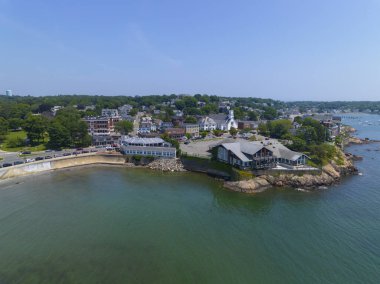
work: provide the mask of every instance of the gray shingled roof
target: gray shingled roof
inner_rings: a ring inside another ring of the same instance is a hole
[[[250,160],[242,153],[240,148],[241,144],[238,142],[234,142],[236,143],[225,143],[221,144],[222,146],[228,150],[229,150],[241,160],[245,162],[249,162]]]
[[[243,142],[225,143],[220,144],[228,150],[234,153],[237,157],[243,161],[251,161],[247,158],[246,154],[253,155],[265,147],[267,149],[272,152],[274,157],[286,159],[292,161],[296,160],[304,154],[302,153],[296,152],[289,149],[280,143],[272,141],[269,141],[262,143],[258,141],[249,142],[241,141]]]

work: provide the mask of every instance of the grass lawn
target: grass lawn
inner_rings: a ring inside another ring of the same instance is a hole
[[[9,140],[15,139],[18,137],[22,139],[26,139],[27,137],[26,132],[24,131],[12,131],[14,132],[9,132],[6,137],[2,144],[0,145],[0,149],[4,151],[14,152],[25,151],[31,151],[33,152],[38,151],[42,151],[46,149],[45,143],[48,141],[46,137],[44,140],[44,143],[34,146],[30,146],[12,147],[8,144]]]

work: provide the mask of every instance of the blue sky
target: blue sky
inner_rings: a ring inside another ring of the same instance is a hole
[[[5,93],[5,89],[12,89],[13,93],[23,95],[87,94],[110,95],[138,95],[184,93],[203,93],[227,96],[244,96],[265,97],[284,100],[380,100],[380,0],[252,0],[248,1],[202,0],[140,0],[136,1],[98,0],[0,0],[0,93]]]

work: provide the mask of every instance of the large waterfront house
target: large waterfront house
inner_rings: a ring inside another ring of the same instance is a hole
[[[176,148],[169,143],[160,138],[147,138],[133,137],[123,136],[120,140],[121,147],[121,151],[124,155],[128,155],[133,156],[133,155],[146,156],[157,157],[172,158],[176,158]]]
[[[278,165],[282,165],[288,168],[295,168],[305,165],[308,158],[305,154],[293,151],[278,142],[270,141],[261,142],[257,141],[250,142],[242,141],[241,142],[223,143],[217,146],[217,156],[218,160],[243,169],[264,169],[276,167]]]

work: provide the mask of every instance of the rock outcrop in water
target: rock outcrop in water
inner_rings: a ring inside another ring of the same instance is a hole
[[[307,189],[316,189],[331,185],[339,182],[343,176],[353,175],[358,173],[357,169],[354,166],[352,156],[346,154],[342,165],[338,165],[333,161],[323,167],[321,174],[316,175],[310,174],[299,174],[301,175],[293,174],[267,175],[263,175],[250,180],[236,181],[226,181],[223,185],[227,188],[234,191],[249,193],[253,193],[260,192],[270,187],[289,187]]]

